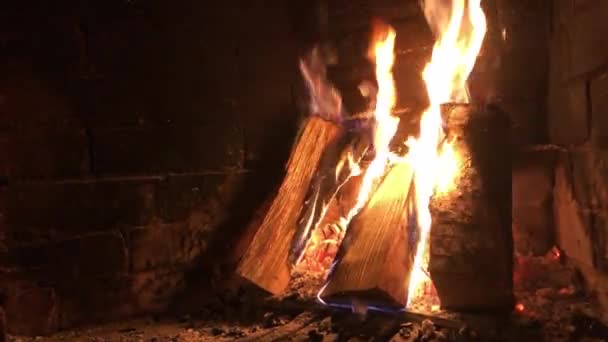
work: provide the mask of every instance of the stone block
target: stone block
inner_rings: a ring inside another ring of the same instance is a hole
[[[19,183],[12,184],[3,190],[3,210],[7,241],[11,243],[31,243],[38,241],[54,240],[95,231],[112,229],[122,225],[143,225],[149,223],[157,214],[157,204],[158,178],[81,180],[56,182]]]
[[[88,56],[97,74],[87,80],[81,98],[84,115],[93,127],[107,126],[111,127],[132,126],[142,123],[207,123],[224,119],[226,113],[234,114],[233,97],[243,88],[239,82],[239,72],[237,36],[244,28],[235,17],[234,2],[227,2],[214,4],[214,10],[210,12],[204,3],[188,2],[166,6],[159,3],[144,3],[140,9],[146,13],[145,17],[134,12],[117,9],[117,13],[103,14],[116,19],[105,21],[94,20],[88,27],[87,38]],[[228,20],[232,25],[225,25]]]
[[[234,125],[181,126],[161,126],[146,128],[127,128],[99,129],[94,132],[93,153],[93,160],[96,171],[102,174],[150,174],[170,172],[191,172],[205,170],[218,170],[241,166],[243,161],[243,135],[240,129]]]
[[[512,188],[512,199],[513,205],[524,206],[540,206],[551,201],[554,181],[554,170],[557,154],[555,151],[547,150],[539,150],[537,151],[521,151],[515,156],[513,161]]]
[[[525,205],[518,205],[514,204],[512,211],[514,247],[516,253],[520,255],[530,255],[541,256],[546,254],[555,244],[555,234],[553,220],[553,206],[551,202],[546,202],[539,206]]]
[[[237,191],[243,183],[243,174],[235,173],[228,173],[226,174],[170,175],[161,185],[159,205],[160,211],[160,217],[166,222],[182,221],[188,219],[194,211],[204,211],[212,213],[218,218],[223,216],[222,209],[225,206],[236,196]]]
[[[608,64],[608,50],[604,47],[608,46],[608,21],[604,19],[608,16],[608,2],[604,1],[591,1],[584,6],[576,6],[575,13],[571,20],[567,25],[567,29],[570,34],[570,51],[571,59],[570,76],[573,77],[593,71],[598,68]]]
[[[125,274],[128,269],[128,262],[126,244],[122,235],[117,232],[107,232],[87,235],[83,237],[44,244],[27,246],[11,249],[9,252],[11,264],[23,268],[30,269],[36,274],[43,275],[49,279],[62,279],[66,276],[73,280],[83,276],[99,276],[119,274]]]
[[[235,110],[242,125],[246,141],[246,160],[274,159],[273,149],[277,149],[276,141],[289,141],[293,136],[299,113],[296,103],[296,88],[300,90],[297,94],[308,100],[308,92],[304,87],[297,64],[299,58],[296,43],[293,38],[287,34],[290,30],[284,22],[285,13],[279,8],[271,8],[272,12],[277,12],[280,22],[264,20],[269,14],[264,12],[266,8],[250,5],[247,18],[243,18],[244,22],[252,22],[239,41],[239,63],[238,86],[229,91],[234,100]],[[263,32],[258,32],[258,27],[263,27]],[[271,31],[274,33],[261,34],[266,31]],[[306,105],[305,114],[309,111]]]
[[[159,312],[164,312],[170,304],[175,295],[183,291],[186,286],[185,272],[178,270],[176,271],[162,270],[138,273],[131,276],[131,291],[134,296],[134,304],[137,311],[146,313]]]
[[[573,152],[570,156],[572,164],[574,190],[577,201],[583,209],[598,212],[608,210],[608,192],[605,190],[608,189],[608,152],[604,150],[592,149]]]
[[[585,82],[579,80],[567,82],[561,81],[558,75],[553,74],[559,70],[553,70],[549,85],[548,104],[548,114],[547,119],[549,138],[552,143],[567,145],[576,144],[582,144],[588,140],[590,127],[588,106],[587,103],[587,86]],[[555,65],[551,67],[559,67]]]
[[[556,155],[555,151],[540,151],[522,151],[516,155],[513,162],[512,189],[512,209],[513,233],[516,252],[522,255],[543,255],[555,244],[555,234],[553,225],[552,210],[554,175],[554,171]]]
[[[546,117],[546,110],[541,104],[539,99],[531,99],[529,100],[504,100],[496,102],[495,105],[508,115],[511,121],[513,134],[511,136],[512,144],[516,147],[521,147],[543,143],[546,138],[546,131],[545,127]]]
[[[585,210],[577,200],[574,188],[574,176],[572,172],[572,162],[566,152],[560,156],[556,169],[556,174],[554,192],[554,218],[556,230],[556,235],[559,246],[564,250],[569,257],[589,267],[593,267],[593,249],[591,237],[589,212]]]
[[[573,176],[571,182],[574,196],[586,220],[586,231],[590,241],[593,260],[592,266],[599,270],[608,271],[608,190],[608,152],[604,150],[591,149],[570,153],[570,165]]]
[[[7,332],[16,335],[24,335],[28,336],[45,335],[54,332],[59,328],[60,320],[60,302],[56,293],[53,288],[36,284],[30,281],[13,279],[3,277],[2,281],[0,284],[0,290],[5,294],[7,299],[4,307],[6,315]]]
[[[546,44],[538,45],[534,48],[505,50],[500,55],[499,66],[496,75],[496,92],[498,97],[509,99],[533,99],[542,98],[545,96],[548,71],[547,63],[548,59]],[[532,64],[536,66],[533,68],[529,67]]]
[[[66,94],[62,93],[59,87],[51,84],[30,65],[9,60],[0,67],[0,72],[3,76],[0,82],[0,120],[2,128],[49,126],[55,126],[71,122],[78,122],[78,113],[73,109],[74,105]],[[49,57],[50,50],[46,50],[44,56]]]
[[[212,217],[200,215],[195,217],[196,222],[187,221],[165,225],[157,225],[134,229],[129,232],[131,265],[131,269],[135,272],[138,272],[177,265],[187,264],[191,262],[206,250],[212,228],[210,224]]]
[[[0,174],[14,179],[33,178],[45,178],[49,177],[60,178],[79,176],[86,174],[89,170],[88,139],[82,127],[48,127],[35,127],[19,129],[11,129],[0,134]]]
[[[512,1],[498,0],[497,5],[498,23],[489,22],[489,25],[497,25],[503,40],[501,45],[503,49],[512,50],[527,50],[534,49],[540,45],[544,48],[548,39],[550,24],[550,18],[551,14],[549,1],[545,0],[520,1],[516,2]]]
[[[591,81],[590,91],[591,103],[591,117],[592,123],[591,127],[594,143],[602,148],[608,148],[608,73],[604,73]]]

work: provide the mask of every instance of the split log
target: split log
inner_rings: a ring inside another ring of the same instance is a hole
[[[311,181],[326,147],[339,135],[340,128],[332,122],[326,121],[318,117],[311,117],[306,119],[303,129],[295,144],[286,167],[286,174],[281,185],[252,241],[237,268],[237,274],[263,289],[273,294],[279,294],[284,291],[288,284],[290,278],[289,251],[296,229],[296,224],[303,202]]]
[[[403,163],[395,166],[389,171],[362,211],[350,223],[337,258],[337,262],[328,277],[328,283],[319,295],[325,302],[348,304],[361,301],[367,305],[380,305],[386,307],[403,308],[407,301],[407,291],[415,250],[414,244],[410,240],[408,230],[408,218],[412,208],[407,207],[413,203],[409,194],[412,175],[412,170],[409,164]]]
[[[430,208],[432,219],[429,270],[442,306],[447,309],[462,310],[511,310],[513,303],[512,271],[513,245],[511,230],[511,155],[509,135],[509,122],[505,115],[495,110],[474,108],[470,106],[457,106],[444,111],[447,117],[447,138],[453,142],[455,151],[461,158],[461,169],[455,181],[455,190],[443,195],[436,195],[431,199]]]
[[[337,138],[326,149],[317,168],[297,223],[297,231],[293,240],[290,252],[290,260],[294,265],[300,262],[311,234],[317,229],[326,215],[328,209],[341,188],[351,177],[353,173],[353,168],[358,167],[371,144],[368,134],[362,134],[360,130],[346,131]]]

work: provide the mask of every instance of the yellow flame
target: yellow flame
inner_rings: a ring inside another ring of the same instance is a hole
[[[409,156],[415,171],[416,202],[419,238],[408,290],[408,308],[414,302],[424,296],[424,290],[433,285],[426,271],[429,260],[429,237],[432,220],[429,210],[430,199],[433,194],[448,191],[454,187],[454,179],[458,175],[460,161],[451,143],[440,144],[445,135],[442,128],[441,104],[452,102],[469,102],[466,81],[474,65],[486,32],[486,19],[480,5],[480,0],[454,0],[447,2],[440,0],[425,0],[424,5],[424,13],[435,34],[437,39],[433,49],[432,58],[423,71],[423,78],[426,84],[430,104],[421,119],[419,138],[407,140],[410,150]]]
[[[375,152],[375,156],[365,172],[358,195],[356,204],[347,215],[346,220],[348,221],[364,206],[368,199],[375,181],[384,174],[388,163],[392,157],[389,147],[390,142],[397,130],[400,119],[392,115],[392,111],[395,105],[396,99],[394,81],[392,73],[392,69],[394,61],[394,46],[396,34],[393,28],[387,27],[386,35],[382,38],[374,41],[373,55],[375,59],[375,70],[378,87],[374,112],[376,124],[373,140]]]
[[[392,115],[396,100],[394,81],[392,71],[394,60],[394,47],[396,34],[393,28],[378,22],[375,28],[378,32],[373,36],[371,55],[375,63],[375,70],[378,86],[374,111],[375,126],[373,134],[373,143],[375,155],[369,166],[363,171],[354,159],[352,153],[347,153],[345,158],[340,160],[336,168],[335,174],[336,178],[347,164],[351,170],[351,177],[364,173],[355,204],[343,218],[337,224],[345,229],[350,221],[366,204],[376,181],[384,175],[388,164],[396,158],[389,150],[389,145],[398,128],[399,118]],[[335,234],[330,234],[330,239],[323,240],[319,235],[322,231],[315,231],[307,244],[304,255],[309,256],[314,256],[318,259],[317,254],[323,254],[322,248],[328,245],[339,244],[345,233]]]

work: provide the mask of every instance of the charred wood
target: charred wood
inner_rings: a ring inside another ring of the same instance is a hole
[[[513,304],[512,272],[513,268],[513,244],[511,230],[511,167],[509,129],[509,122],[502,113],[491,109],[480,109],[469,106],[458,106],[445,109],[447,116],[447,139],[452,142],[455,151],[461,159],[461,169],[455,181],[455,189],[445,194],[433,196],[429,205],[432,217],[429,270],[443,307],[448,309],[471,310],[511,309]]]

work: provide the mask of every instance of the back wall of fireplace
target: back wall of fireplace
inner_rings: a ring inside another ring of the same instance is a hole
[[[274,0],[260,2],[231,0],[209,6],[200,1],[101,1],[88,4],[68,0],[36,8],[0,5],[0,61],[0,296],[12,333],[42,334],[73,325],[167,310],[178,297],[188,296],[194,283],[196,292],[205,292],[230,275],[248,220],[280,181],[283,166],[307,105],[298,71],[296,58],[321,37],[329,39],[338,50],[338,64],[329,72],[353,112],[360,104],[356,87],[369,70],[360,59],[367,42],[366,28],[372,16],[379,16],[394,25],[398,33],[396,76],[400,110],[414,120],[426,101],[420,75],[434,42],[416,0],[333,0],[321,12],[317,3]],[[472,94],[477,102],[492,103],[510,115],[513,123],[514,171],[514,231],[517,253],[542,255],[556,242],[553,226],[553,194],[555,153],[538,147],[553,139],[546,115],[549,45],[552,25],[550,0],[517,1],[489,0],[482,2],[491,27],[471,80]],[[315,20],[326,16],[327,26]],[[532,183],[539,191],[527,191]]]

